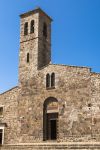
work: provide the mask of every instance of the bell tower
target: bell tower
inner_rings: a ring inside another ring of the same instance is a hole
[[[51,59],[51,23],[52,19],[42,10],[39,8],[36,9],[20,15],[21,20],[20,27],[20,44],[19,61],[19,82],[23,82],[26,81],[36,74],[38,70],[44,67],[50,63]]]

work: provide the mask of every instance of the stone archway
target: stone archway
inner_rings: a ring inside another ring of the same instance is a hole
[[[43,140],[55,140],[57,139],[58,131],[58,101],[57,99],[53,97],[50,97],[46,99],[44,103],[43,110]]]

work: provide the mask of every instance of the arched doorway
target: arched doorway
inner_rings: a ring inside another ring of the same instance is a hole
[[[58,131],[58,103],[57,99],[53,97],[50,97],[46,99],[44,103],[43,110],[43,140],[55,140],[57,139]]]

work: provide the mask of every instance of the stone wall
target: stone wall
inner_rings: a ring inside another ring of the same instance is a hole
[[[43,83],[44,89],[42,88],[45,92],[45,96],[44,100],[48,97],[54,97],[58,100],[59,104],[59,139],[57,140],[64,141],[78,141],[76,140],[84,141],[82,140],[88,141],[91,136],[91,112],[89,111],[88,104],[90,100],[90,91],[91,93],[90,84],[90,70],[89,68],[68,66],[58,65],[51,65],[40,71],[44,74],[43,75],[44,80]],[[56,81],[55,89],[46,90],[45,88],[46,82],[45,84],[46,79],[45,78],[47,73],[51,73],[50,74],[53,72],[55,73]]]
[[[100,143],[74,143],[76,142],[72,143],[57,143],[53,142],[55,143],[38,143],[32,144],[16,145],[17,144],[13,145],[5,145],[0,148],[2,150],[23,150],[21,149],[28,150],[41,150],[39,149],[44,150],[60,150],[58,149],[63,150],[77,150],[75,149],[80,150],[99,150],[100,148]]]
[[[87,141],[91,140],[91,111],[88,105],[91,101],[91,84],[90,69],[88,68],[83,67],[78,67],[58,65],[50,65],[46,67],[39,70],[37,74],[32,78],[25,83],[21,85],[21,93],[18,98],[19,102],[19,116],[23,119],[21,120],[22,132],[21,130],[22,143],[27,141],[28,142],[38,142],[43,141],[43,105],[45,100],[49,97],[53,97],[57,99],[59,104],[59,122],[58,141]],[[53,71],[55,74],[56,80],[55,89],[46,89],[46,74],[49,73],[51,74]]]
[[[5,127],[5,135],[4,142],[5,144],[26,143],[38,143],[43,142],[43,105],[45,101],[48,97],[53,97],[57,99],[59,108],[58,132],[57,141],[60,142],[83,142],[100,141],[99,128],[99,90],[100,74],[91,73],[89,68],[59,65],[52,65],[52,64],[45,67],[40,70],[31,78],[22,83],[19,87],[14,88],[0,95],[0,105],[3,105],[4,107],[3,117],[1,118],[1,122],[7,124],[7,127]],[[46,73],[52,74],[53,71],[55,74],[55,88],[46,89]]]
[[[96,73],[91,73],[91,106],[92,120],[92,133],[94,137],[95,142],[96,141],[100,141],[100,128],[99,130],[100,122],[100,74]]]
[[[18,121],[18,103],[17,99],[18,97],[18,93],[20,89],[17,87],[14,88],[10,90],[5,92],[6,93],[0,94],[0,106],[3,106],[3,116],[0,117],[0,123],[6,123],[6,125],[4,131],[4,144],[8,144],[7,143],[11,144],[18,143],[19,137],[19,131],[20,129]]]

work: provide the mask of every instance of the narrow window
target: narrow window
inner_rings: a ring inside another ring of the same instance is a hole
[[[91,109],[92,105],[90,102],[88,105],[89,111]]]
[[[44,23],[43,28],[43,35],[46,39],[47,37],[47,25],[48,24]]]
[[[28,22],[26,22],[24,26],[24,35],[28,35]]]
[[[46,65],[46,61],[47,63],[46,58],[47,58],[46,55],[46,49],[43,49],[42,54],[42,64],[45,65]]]
[[[50,87],[50,75],[48,73],[46,76],[46,88]]]
[[[27,53],[27,63],[29,63],[29,53]]]
[[[34,20],[31,21],[30,33],[34,33]]]
[[[91,107],[92,106],[90,102],[88,105],[88,107]]]
[[[52,73],[51,76],[51,87],[55,87],[55,73]]]
[[[4,144],[3,143],[3,129],[0,129],[0,145]]]
[[[3,107],[0,107],[0,117],[3,116]]]

